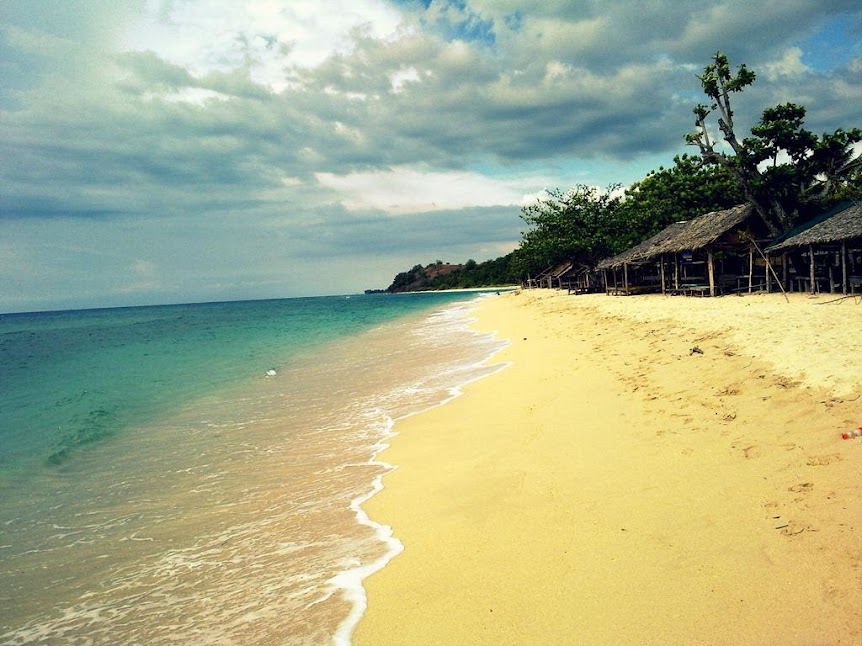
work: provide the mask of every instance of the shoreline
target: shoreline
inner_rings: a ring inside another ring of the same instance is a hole
[[[384,489],[383,481],[388,474],[396,470],[397,466],[381,459],[380,455],[390,447],[392,439],[398,436],[396,426],[405,420],[443,406],[462,395],[465,387],[507,366],[503,363],[496,367],[486,368],[496,354],[505,348],[509,343],[499,342],[493,349],[477,362],[459,367],[467,375],[466,379],[452,384],[445,389],[445,396],[438,401],[429,403],[427,407],[395,417],[387,417],[387,430],[378,443],[372,447],[373,452],[366,465],[383,468],[382,472],[374,477],[369,490],[353,499],[349,505],[359,524],[371,528],[379,540],[386,545],[386,552],[372,562],[342,571],[329,580],[332,589],[324,601],[334,594],[340,594],[351,606],[350,612],[339,624],[332,638],[333,646],[350,646],[352,636],[367,610],[367,597],[364,581],[375,573],[386,567],[389,562],[403,552],[404,547],[389,525],[378,522],[368,515],[363,506]],[[471,307],[462,322],[464,331],[476,335],[482,334],[471,329],[475,320],[470,315]],[[487,294],[477,294],[475,304],[486,298]],[[481,290],[447,290],[454,292],[472,291],[485,292]]]
[[[858,469],[862,440],[841,441],[840,433],[862,423],[862,325],[862,309],[852,301],[818,306],[829,297],[785,304],[780,294],[719,299],[575,296],[541,290],[482,300],[475,329],[512,340],[492,361],[514,364],[464,388],[465,396],[396,424],[396,436],[382,458],[399,468],[384,477],[385,489],[363,505],[370,517],[393,528],[405,551],[365,581],[369,606],[355,633],[354,644],[443,643],[813,643],[857,643],[862,632],[857,610],[862,600],[862,554],[852,532],[862,524]]]

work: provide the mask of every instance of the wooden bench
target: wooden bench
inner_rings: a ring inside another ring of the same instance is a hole
[[[683,294],[688,296],[692,296],[696,295],[702,297],[708,295],[710,291],[710,287],[707,285],[687,285],[682,288]]]
[[[653,285],[631,285],[627,287],[623,286],[609,286],[606,292],[610,295],[632,295],[659,292],[661,287]]]
[[[688,284],[686,285],[681,285],[677,288],[673,288],[667,291],[673,295],[680,295],[691,296],[695,295],[700,296],[705,296],[709,294],[711,288],[707,285],[693,284]]]

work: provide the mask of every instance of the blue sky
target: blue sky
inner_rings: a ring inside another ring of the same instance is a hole
[[[696,75],[718,49],[758,72],[758,81],[737,101],[737,123],[753,124],[762,108],[787,100],[807,107],[807,125],[816,132],[862,125],[862,12],[856,0],[676,1],[363,0],[5,0],[0,19],[0,312],[103,306],[348,293],[387,285],[395,274],[419,262],[485,260],[515,249],[522,229],[519,209],[547,188],[631,183],[684,151],[683,136],[692,126],[691,107],[701,99]]]

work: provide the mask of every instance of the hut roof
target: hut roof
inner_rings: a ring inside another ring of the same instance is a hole
[[[665,242],[689,225],[689,222],[684,221],[672,224],[653,236],[617,255],[598,262],[597,269],[605,269],[619,267],[626,263],[634,263],[643,261],[653,257],[657,254],[651,251],[657,246]]]
[[[574,263],[570,261],[566,261],[559,264],[552,268],[550,271],[546,272],[545,277],[558,278],[574,267]]]
[[[545,278],[553,271],[556,266],[552,266],[545,269],[535,276],[535,280],[541,280]]]
[[[707,213],[691,220],[672,224],[654,236],[627,250],[618,255],[600,262],[596,268],[601,269],[619,267],[626,263],[643,262],[664,253],[674,253],[699,249],[713,243],[723,235],[735,227],[743,223],[755,213],[754,208],[746,203],[725,210]]]
[[[772,252],[788,248],[816,244],[826,244],[856,238],[862,239],[862,204],[858,203],[850,206],[845,205],[843,209],[824,219],[820,217],[815,219],[813,225],[803,225],[800,231],[775,244],[770,245],[766,250]]]
[[[750,204],[742,204],[720,211],[711,212],[697,217],[685,223],[685,227],[662,243],[657,245],[653,251],[653,256],[665,253],[675,253],[700,249],[717,241],[720,237],[749,219],[756,211]]]

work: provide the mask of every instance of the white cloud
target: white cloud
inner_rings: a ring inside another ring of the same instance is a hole
[[[140,275],[150,275],[154,274],[157,268],[156,264],[151,261],[143,259],[136,259],[130,266],[130,270],[134,273]]]
[[[780,59],[767,63],[763,67],[767,78],[771,81],[775,81],[785,77],[794,77],[803,75],[812,71],[802,61],[803,51],[797,47],[790,47],[784,51]]]
[[[185,68],[198,77],[214,71],[224,72],[248,67],[253,81],[279,91],[288,86],[297,68],[315,67],[334,54],[350,54],[358,34],[375,39],[392,38],[402,25],[401,13],[381,0],[293,0],[286,2],[259,0],[240,2],[233,0],[188,0],[184,2],[154,0],[149,3],[146,18],[128,29],[123,39],[123,46],[130,51],[152,51],[165,60]]]
[[[402,68],[390,76],[390,81],[392,90],[394,93],[398,93],[402,91],[406,83],[414,82],[418,82],[421,80],[418,72],[415,67]]]
[[[356,211],[380,211],[390,214],[415,213],[490,206],[519,206],[534,199],[543,186],[535,178],[517,179],[497,179],[474,172],[447,172],[421,171],[405,168],[396,168],[387,171],[359,172],[346,175],[337,175],[330,173],[319,173],[315,176],[321,185],[338,193],[345,208]]]
[[[228,101],[230,97],[222,93],[202,88],[183,87],[176,91],[164,93],[148,92],[143,94],[142,98],[147,101],[160,100],[177,103],[186,103],[199,106],[203,106],[209,101]]]

